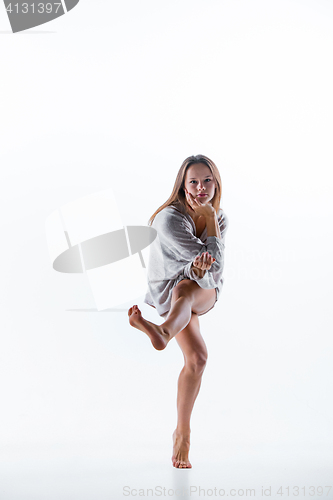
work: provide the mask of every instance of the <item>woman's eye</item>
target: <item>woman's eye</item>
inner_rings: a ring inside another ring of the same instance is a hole
[[[191,183],[195,183],[198,181],[193,180],[191,181],[189,182]],[[211,182],[211,179],[205,179],[206,183],[207,181],[210,182]]]

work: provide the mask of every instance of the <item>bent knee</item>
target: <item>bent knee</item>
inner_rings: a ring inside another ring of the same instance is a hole
[[[203,352],[196,352],[187,357],[185,361],[185,367],[194,374],[199,374],[203,372],[207,363],[207,359],[208,359],[207,353],[202,351]]]

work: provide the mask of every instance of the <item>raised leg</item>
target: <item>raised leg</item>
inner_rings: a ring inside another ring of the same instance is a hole
[[[136,305],[130,308],[128,312],[130,324],[144,332],[148,335],[154,347],[158,350],[164,349],[169,341],[186,327],[190,321],[192,313],[201,314],[207,311],[214,305],[216,296],[215,289],[203,289],[193,280],[184,279],[173,290],[172,294],[171,307],[165,322],[160,325],[157,325],[146,320],[142,317],[141,312]]]
[[[184,366],[180,374],[178,381],[177,410],[178,417],[177,426],[173,434],[173,443],[174,445],[172,458],[173,466],[177,468],[192,468],[188,458],[190,443],[190,419],[194,404],[200,388],[202,376],[207,360],[207,349],[200,332],[198,314],[192,313],[190,321],[186,327],[180,332],[175,337],[182,350],[184,357]]]
[[[186,279],[179,282],[177,286],[174,288],[172,293],[171,308],[168,314],[166,321],[162,324],[163,330],[169,332],[171,339],[180,332],[187,326],[191,319],[192,312],[198,314],[202,314],[210,309],[214,305],[216,298],[216,294],[215,289],[202,289],[195,281]]]

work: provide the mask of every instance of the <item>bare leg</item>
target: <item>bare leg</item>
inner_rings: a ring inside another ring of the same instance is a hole
[[[134,327],[142,331],[147,334],[151,341],[154,348],[158,350],[163,350],[171,338],[168,332],[164,331],[162,327],[150,322],[142,317],[141,312],[136,304],[129,309],[128,313],[129,319],[129,323]]]
[[[159,326],[146,320],[142,317],[141,312],[137,306],[131,307],[128,312],[130,325],[139,329],[148,335],[154,347],[158,350],[164,349],[169,341],[186,327],[190,321],[192,312],[202,314],[211,308],[215,302],[216,293],[214,289],[203,289],[193,280],[184,279],[173,290],[172,294],[171,307],[166,321]]]
[[[188,458],[190,443],[190,419],[194,404],[200,388],[202,375],[207,361],[207,349],[200,332],[198,315],[193,312],[189,324],[175,337],[183,352],[185,364],[180,374],[178,382],[177,409],[178,416],[177,427],[173,434],[173,454],[172,458],[173,466],[177,468],[192,468]]]

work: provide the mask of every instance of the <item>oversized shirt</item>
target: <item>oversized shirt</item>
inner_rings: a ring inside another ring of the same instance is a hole
[[[216,289],[216,300],[218,300],[223,284],[222,274],[224,265],[225,234],[228,226],[228,219],[225,213],[220,208],[217,214],[221,235],[221,239],[215,236],[207,236],[206,226],[199,239],[196,235],[196,227],[192,218],[181,203],[176,202],[157,213],[151,226],[157,231],[157,236],[150,247],[150,255],[147,273],[148,287],[144,302],[154,307],[161,316],[170,310],[172,290],[183,279],[195,280],[202,289]],[[207,251],[216,260],[201,279],[197,276],[191,267],[195,257]]]

